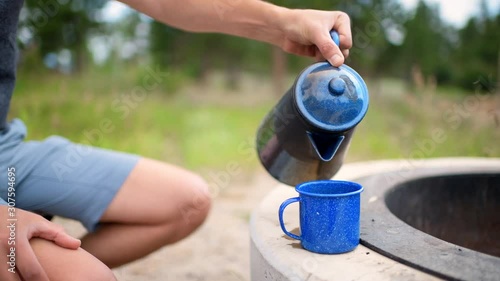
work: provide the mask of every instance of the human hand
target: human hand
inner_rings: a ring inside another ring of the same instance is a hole
[[[0,207],[0,218],[6,226],[0,227],[0,280],[11,281],[17,280],[36,281],[49,281],[48,277],[41,266],[30,245],[29,240],[36,237],[42,238],[53,242],[60,247],[71,249],[78,249],[81,243],[78,239],[72,237],[65,233],[63,227],[53,223],[36,214],[19,209],[15,209],[15,217],[11,216],[12,208],[2,205]],[[14,263],[9,265],[11,258],[7,256],[12,254],[13,252],[15,256]],[[15,265],[15,269],[10,269],[11,265]],[[17,219],[15,221],[11,220],[13,218]],[[13,271],[18,273],[14,275]]]
[[[250,1],[224,1],[216,5],[212,1],[196,0],[177,1],[173,0],[119,0],[166,24],[185,30],[195,32],[214,32],[234,35],[270,43],[280,47],[285,51],[296,55],[311,56],[320,59],[326,58],[333,66],[340,66],[348,55],[352,44],[350,25],[350,19],[346,13],[338,11],[329,11],[290,9],[278,6],[265,1],[256,0]],[[335,45],[329,34],[331,30],[336,30],[340,36],[340,46]]]
[[[334,66],[338,66],[342,65],[349,54],[349,50],[352,46],[352,40],[350,24],[350,20],[347,14],[343,12],[335,11],[303,10],[293,10],[287,9],[282,14],[279,25],[283,31],[283,37],[274,43],[279,46],[285,51],[293,54],[307,56],[315,57],[319,60],[326,59]],[[330,30],[335,30],[339,33],[340,41],[340,46],[335,45],[330,35]]]

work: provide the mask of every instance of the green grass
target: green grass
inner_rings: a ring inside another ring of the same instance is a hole
[[[402,94],[396,95],[386,92],[372,93],[370,107],[366,117],[359,126],[352,143],[350,156],[357,160],[369,158],[417,158],[469,156],[488,157],[500,157],[500,128],[495,123],[493,116],[495,97],[489,96],[480,99],[472,94],[467,95],[459,89],[452,95],[452,89],[446,89],[444,94],[439,88],[435,94],[423,93],[417,94],[409,92],[394,84],[394,80],[386,82],[390,87],[399,89]],[[470,110],[464,109],[463,115],[455,111],[455,107],[461,108],[466,105],[468,100],[477,101],[477,107]]]
[[[256,132],[261,120],[281,95],[272,92],[269,78],[245,75],[243,86],[240,90],[229,90],[224,88],[224,83],[212,82],[202,85],[194,85],[192,81],[175,72],[169,73],[162,84],[147,93],[144,100],[130,102],[126,97],[130,96],[134,88],[140,86],[146,72],[125,68],[118,72],[108,73],[98,70],[77,76],[65,76],[50,74],[39,76],[21,74],[13,100],[10,116],[22,118],[29,128],[28,140],[39,140],[51,135],[61,135],[77,142],[144,155],[197,170],[210,169],[223,169],[230,163],[235,161],[243,168],[251,169],[258,166],[255,153],[251,150]],[[391,158],[465,156],[500,157],[500,129],[495,124],[491,111],[492,97],[482,102],[479,109],[466,118],[461,118],[459,126],[443,116],[444,112],[464,103],[466,97],[463,93],[449,94],[453,89],[446,89],[444,94],[438,92],[433,95],[413,94],[398,80],[384,80],[370,86],[371,101],[368,114],[354,133],[347,161],[354,161]],[[435,141],[432,136],[439,128],[445,141]],[[187,81],[189,86],[183,87],[179,81]]]
[[[243,156],[239,147],[253,142],[253,136],[262,118],[272,105],[264,103],[253,106],[238,106],[209,102],[203,103],[195,102],[181,95],[166,95],[161,87],[149,93],[143,101],[129,101],[126,97],[131,95],[133,87],[141,86],[137,79],[129,79],[128,74],[124,74],[123,81],[113,81],[94,73],[78,77],[70,77],[55,75],[47,75],[40,79],[25,77],[20,79],[14,95],[10,116],[20,118],[26,123],[29,132],[28,139],[37,140],[53,135],[61,135],[73,141],[101,147],[134,153],[186,166],[193,169],[212,168],[217,169],[225,167],[228,162],[237,160],[244,156],[246,160],[241,163],[242,167],[253,167],[256,163],[255,157],[249,157],[248,152]]]

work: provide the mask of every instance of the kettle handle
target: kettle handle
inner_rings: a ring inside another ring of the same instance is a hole
[[[340,38],[338,32],[334,30],[331,30],[330,33],[330,35],[332,39],[337,46],[340,46]]]

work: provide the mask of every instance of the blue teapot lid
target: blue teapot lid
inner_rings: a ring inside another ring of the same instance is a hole
[[[362,78],[353,69],[346,65],[335,67],[326,62],[317,63],[305,69],[299,77],[295,86],[295,93],[296,103],[303,117],[313,125],[325,130],[332,131],[346,131],[357,125],[364,117],[368,109],[369,99],[367,87]]]
[[[350,67],[345,64],[339,67],[335,67],[327,62],[320,62],[312,65],[305,69],[299,76],[295,85],[295,98],[299,111],[306,120],[312,125],[327,131],[343,132],[355,127],[363,118],[368,110],[369,98],[367,87],[360,75]],[[338,35],[332,33],[332,37],[338,46]]]

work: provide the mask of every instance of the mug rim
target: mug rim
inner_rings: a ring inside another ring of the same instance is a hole
[[[360,184],[356,182],[345,180],[312,180],[314,181],[309,181],[303,182],[297,185],[296,184],[295,190],[300,194],[301,194],[318,197],[340,197],[349,196],[361,193],[364,189],[364,187]],[[325,194],[319,193],[314,193],[302,190],[300,188],[315,184],[327,184],[327,183],[331,184],[334,183],[341,184],[345,184],[357,186],[358,189],[354,191],[350,192],[342,193],[329,193]]]

